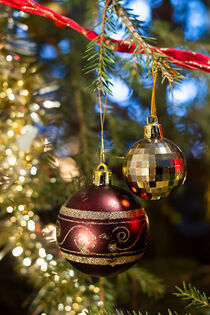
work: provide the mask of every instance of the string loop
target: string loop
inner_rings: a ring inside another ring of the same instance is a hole
[[[157,66],[155,61],[153,61],[152,65],[152,69],[153,85],[152,91],[151,104],[151,115],[153,118],[157,118],[157,111],[155,97],[156,87],[158,72],[158,66]]]

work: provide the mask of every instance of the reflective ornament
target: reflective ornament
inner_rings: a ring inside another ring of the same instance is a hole
[[[162,134],[161,125],[152,117],[148,117],[148,122],[144,130],[144,138],[140,140],[131,147],[126,156],[123,168],[123,173],[129,188],[137,195],[142,198],[149,200],[158,200],[166,197],[176,190],[184,183],[186,176],[186,163],[183,155],[179,147],[169,140],[163,137]]]
[[[112,274],[121,272],[131,267],[137,260],[141,258],[145,251],[149,236],[149,222],[145,211],[139,202],[132,194],[125,190],[115,186],[111,185],[111,174],[102,163],[94,174],[94,184],[84,188],[69,198],[60,210],[58,217],[56,229],[57,231],[57,242],[63,255],[74,267],[83,272],[95,276],[107,276]]]

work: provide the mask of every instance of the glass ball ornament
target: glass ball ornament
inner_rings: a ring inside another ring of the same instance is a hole
[[[149,237],[149,223],[147,215],[140,203],[130,192],[116,186],[111,185],[111,173],[104,164],[100,164],[98,168],[94,173],[94,177],[93,184],[82,189],[69,198],[61,208],[58,216],[56,228],[57,234],[57,242],[63,256],[76,268],[80,271],[95,276],[106,276],[121,272],[129,268],[141,258],[146,248]]]
[[[135,143],[126,154],[123,168],[123,172],[128,186],[136,195],[147,200],[158,200],[167,197],[179,188],[184,182],[186,178],[186,162],[182,152],[178,146],[171,141],[165,138],[163,138],[161,126],[155,117],[149,116],[147,119],[147,124],[144,129],[144,138]]]

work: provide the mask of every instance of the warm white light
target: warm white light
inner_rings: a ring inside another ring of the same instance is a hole
[[[47,271],[47,267],[48,267],[46,262],[44,261],[41,266],[41,270],[43,271]]]
[[[16,158],[14,157],[10,157],[8,160],[8,161],[11,166],[15,165],[16,161]]]
[[[72,278],[73,277],[75,273],[73,272],[75,271],[71,270],[70,269],[69,274]]]
[[[71,306],[70,305],[66,305],[65,307],[65,311],[69,312],[70,310],[71,312]]]
[[[9,206],[7,208],[7,212],[10,213],[14,212],[13,211],[13,207]]]
[[[18,208],[18,210],[23,211],[24,209],[24,205],[19,205]]]
[[[33,110],[37,111],[38,109],[39,111],[40,107],[37,103],[34,103],[33,106]]]
[[[26,175],[27,174],[26,170],[22,169],[20,171],[20,175]]]
[[[22,191],[23,187],[21,185],[17,185],[16,190],[18,191]]]
[[[51,265],[56,266],[57,265],[56,261],[52,260],[50,262]]]
[[[21,223],[20,221],[21,226],[25,227],[27,224],[25,220],[21,220]]]
[[[19,179],[19,180],[22,184],[25,180],[25,177],[24,176],[20,176]]]
[[[10,93],[8,97],[10,101],[11,99],[11,101],[15,99],[15,96],[12,92],[11,95]]]
[[[37,169],[34,165],[31,169],[30,173],[33,175],[36,175],[37,171]]]
[[[33,112],[32,114],[31,112],[31,116],[34,121],[35,122],[39,122],[40,120],[40,119],[37,113]]]
[[[55,281],[59,281],[60,277],[57,275],[55,275],[54,278]]]
[[[59,108],[61,106],[60,102],[56,101],[52,101],[48,100],[47,101],[43,101],[45,102],[43,103],[45,108],[49,108],[47,109],[54,108]]]
[[[31,260],[28,256],[27,258],[24,258],[23,263],[25,266],[30,266],[31,264]]]
[[[47,254],[46,259],[48,260],[50,260],[54,257],[50,254]]]
[[[44,248],[40,248],[39,251],[39,256],[43,258],[46,257],[46,252]]]
[[[33,231],[35,231],[35,222],[33,220],[29,220],[28,223],[28,230]]]
[[[29,91],[25,89],[22,91],[21,90],[21,95],[27,96],[29,93]]]
[[[8,134],[9,137],[12,137],[14,135],[14,131],[13,130],[9,130],[7,134]]]
[[[8,55],[6,58],[6,60],[9,62],[13,60],[11,59],[13,59],[11,55]]]
[[[18,83],[17,81],[18,86],[23,86],[24,82],[22,80],[18,80]]]
[[[58,311],[64,311],[64,305],[61,303],[59,303],[58,306]]]
[[[18,247],[14,248],[12,252],[13,256],[17,257],[21,255],[23,252],[23,248],[20,246],[16,246]]]

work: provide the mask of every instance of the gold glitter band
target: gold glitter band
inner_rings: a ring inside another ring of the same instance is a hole
[[[93,252],[91,253],[95,256],[107,256],[107,260],[109,256],[117,255],[115,256],[120,257],[123,255],[127,255],[126,254],[130,255],[135,254],[137,255],[142,254],[142,250],[136,250],[134,251],[124,251],[120,253],[121,252],[117,253],[102,253],[104,254],[100,253]],[[61,251],[63,255],[63,253],[64,253],[68,255],[68,253],[70,253],[69,255],[80,254],[80,252],[71,250],[69,250],[60,246],[59,247]],[[86,253],[82,253],[83,257],[85,254]],[[89,255],[89,252],[86,254]]]
[[[85,219],[104,220],[109,220],[122,219],[127,218],[125,219],[131,218],[135,218],[139,217],[143,215],[145,216],[145,211],[143,208],[127,211],[105,212],[93,211],[81,210],[69,208],[67,208],[64,204],[60,210],[60,214],[71,217]]]
[[[71,261],[85,264],[96,265],[106,265],[114,267],[116,265],[120,265],[134,262],[141,258],[143,255],[143,253],[137,255],[131,256],[127,256],[112,258],[114,259],[108,258],[104,258],[86,257],[76,256],[71,254],[67,254],[67,253],[61,251],[62,255],[67,259]]]

